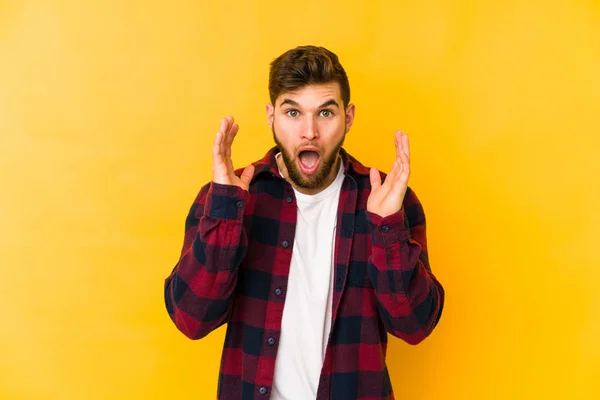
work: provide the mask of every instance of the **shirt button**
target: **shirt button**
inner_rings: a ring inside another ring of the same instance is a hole
[[[291,203],[293,200],[291,196],[290,196],[286,198],[287,203]]]
[[[236,207],[239,209],[243,208],[244,204],[244,202],[240,200],[236,202]]]
[[[282,290],[279,288],[278,287],[275,291],[275,295],[277,296],[281,296],[282,294]]]
[[[383,232],[388,232],[389,230],[389,226],[387,225],[385,225],[381,228]]]
[[[267,389],[265,387],[261,387],[259,388],[259,392],[261,395],[265,395],[267,393]]]
[[[289,246],[289,242],[285,240],[281,243],[281,244],[283,248],[288,248]]]
[[[268,344],[273,345],[275,344],[275,339],[273,337],[269,337],[268,340]]]

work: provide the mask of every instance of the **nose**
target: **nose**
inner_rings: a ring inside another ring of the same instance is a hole
[[[308,118],[305,126],[302,132],[302,139],[309,140],[313,140],[317,138],[318,136],[318,132],[317,125],[313,119],[309,118]]]

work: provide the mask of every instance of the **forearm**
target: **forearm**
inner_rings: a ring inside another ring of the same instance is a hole
[[[247,240],[243,226],[243,213],[246,195],[236,188],[222,185],[214,185],[190,211],[187,219],[186,236],[180,259],[165,283],[165,303],[170,316],[178,329],[191,339],[198,339],[205,336],[228,320],[237,279],[237,270],[246,252]]]
[[[369,275],[375,290],[382,320],[388,332],[412,344],[417,344],[430,335],[440,318],[444,301],[444,288],[431,272],[425,246],[412,238],[404,216],[404,209],[384,219],[371,215],[370,217],[372,232],[372,251],[368,267]],[[424,225],[413,229],[425,238]]]

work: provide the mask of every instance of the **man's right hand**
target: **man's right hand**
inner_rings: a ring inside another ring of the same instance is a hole
[[[220,128],[216,135],[212,151],[213,161],[212,171],[213,173],[213,182],[226,185],[235,185],[247,191],[249,190],[249,185],[254,173],[254,165],[247,166],[239,178],[234,173],[234,168],[231,159],[231,146],[239,128],[237,124],[234,124],[234,120],[232,116],[221,119]]]

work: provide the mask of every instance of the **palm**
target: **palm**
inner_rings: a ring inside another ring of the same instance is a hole
[[[245,190],[249,190],[249,184],[255,168],[251,165],[245,168],[240,177],[236,176],[231,157],[231,146],[239,128],[234,122],[233,116],[222,119],[222,120],[214,141],[212,153],[213,159],[213,164],[212,168],[213,176],[213,181],[220,184],[237,186]]]
[[[408,136],[398,131],[395,136],[396,159],[390,173],[387,175],[383,184],[381,182],[381,178],[377,169],[372,168],[370,172],[371,190],[367,203],[367,210],[382,217],[386,217],[400,210],[407,190],[410,173],[410,154]]]

